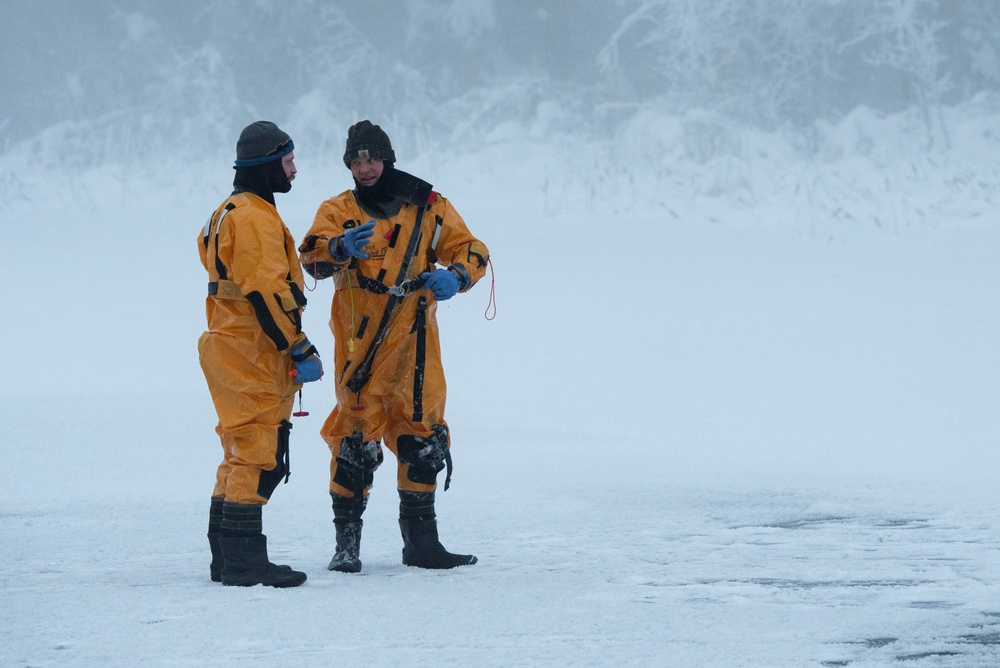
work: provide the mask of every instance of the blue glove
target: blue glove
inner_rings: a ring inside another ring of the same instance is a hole
[[[316,349],[307,338],[292,348],[289,352],[294,364],[294,368],[290,373],[298,384],[313,382],[321,379],[323,375],[323,366]]]
[[[316,381],[321,379],[323,375],[323,366],[320,358],[315,355],[303,361],[295,363],[294,375],[296,383],[303,384]]]
[[[449,270],[440,268],[430,272],[425,272],[419,275],[424,282],[423,287],[432,291],[436,300],[443,301],[453,297],[458,291],[460,285],[460,281],[457,275],[453,272]]]
[[[369,255],[363,250],[374,233],[375,221],[371,219],[363,225],[346,230],[340,238],[339,248],[335,248],[337,239],[331,240],[330,252],[337,259],[346,259],[350,257],[356,257],[360,259],[369,259]]]

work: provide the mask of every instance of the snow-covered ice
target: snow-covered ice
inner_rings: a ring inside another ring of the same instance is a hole
[[[263,514],[272,559],[307,571],[310,580],[297,590],[226,588],[208,581],[207,503],[219,454],[212,407],[197,364],[196,340],[203,328],[203,279],[194,240],[206,216],[228,192],[229,165],[198,165],[155,180],[110,165],[77,175],[7,176],[0,255],[3,393],[0,420],[6,476],[0,491],[0,666],[186,665],[585,666],[996,666],[1000,661],[1000,497],[996,493],[1000,382],[1000,229],[997,225],[998,143],[981,129],[997,116],[954,111],[952,152],[929,158],[908,153],[879,120],[859,114],[830,134],[866,133],[866,148],[799,162],[778,140],[747,136],[742,156],[676,161],[670,119],[609,148],[571,139],[517,142],[501,130],[481,148],[440,162],[426,155],[398,164],[434,182],[492,249],[498,317],[485,320],[490,280],[439,308],[456,464],[452,490],[438,494],[442,541],[449,548],[478,554],[477,566],[431,573],[401,566],[392,459],[377,474],[362,541],[362,575],[326,572],[334,541],[327,488],[328,452],[317,433],[334,397],[326,382],[305,387],[306,418],[294,420],[290,484],[280,486]],[[320,200],[350,186],[346,170],[318,163],[302,145],[295,188],[277,204],[295,237],[302,237]],[[304,328],[322,352],[330,349],[328,284],[311,294]],[[614,151],[640,155],[640,162],[616,161]]]

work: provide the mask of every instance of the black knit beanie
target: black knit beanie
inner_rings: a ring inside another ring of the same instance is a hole
[[[390,164],[395,162],[396,158],[388,136],[378,125],[374,125],[368,120],[363,120],[349,127],[344,157],[344,164],[349,168],[353,160],[360,157],[381,160]]]
[[[294,145],[289,135],[278,128],[274,123],[267,121],[257,121],[244,128],[237,143],[237,154],[234,168],[250,167],[279,160],[294,150]]]

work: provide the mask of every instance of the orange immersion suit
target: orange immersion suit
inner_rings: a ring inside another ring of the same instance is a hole
[[[295,365],[287,351],[306,338],[301,329],[301,313],[305,305],[302,271],[296,256],[294,240],[273,205],[252,193],[233,194],[214,212],[198,240],[200,259],[210,278],[206,307],[208,330],[201,335],[198,346],[200,361],[219,419],[217,428],[225,458],[218,468],[212,497],[223,497],[226,501],[247,504],[265,504],[282,478],[287,478],[289,422],[296,390],[300,387],[290,374]]]
[[[463,269],[470,279],[461,291],[469,290],[485,273],[489,250],[473,236],[448,200],[427,187],[414,202],[405,201],[395,216],[375,219],[374,234],[365,249],[370,259],[353,258],[340,262],[330,253],[329,242],[351,228],[373,219],[359,205],[352,190],[321,203],[312,225],[300,248],[300,259],[307,272],[319,279],[332,276],[336,290],[332,303],[330,326],[335,338],[335,362],[330,375],[335,378],[337,404],[320,430],[331,451],[330,493],[356,499],[371,487],[373,469],[382,462],[381,441],[397,456],[397,489],[412,492],[433,492],[436,488],[436,475],[449,459],[450,435],[444,418],[446,391],[433,295],[428,289],[407,290],[404,295],[389,294],[404,279],[413,279],[438,265]],[[366,476],[360,483],[349,471],[361,463],[351,460],[364,451]],[[415,242],[406,271],[401,271],[411,243]],[[414,239],[416,220],[420,220],[419,236]]]

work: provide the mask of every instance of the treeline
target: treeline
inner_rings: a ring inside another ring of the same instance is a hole
[[[638,108],[653,105],[669,114],[701,109],[757,128],[807,128],[820,119],[833,121],[861,105],[889,113],[919,105],[933,126],[937,107],[1000,88],[1000,2],[992,0],[541,0],[529,4],[502,0],[384,0],[362,3],[332,3],[325,0],[260,1],[132,0],[80,3],[75,0],[9,0],[0,34],[8,47],[5,67],[0,70],[0,151],[45,131],[48,142],[83,161],[113,154],[142,155],[165,151],[198,156],[207,146],[230,145],[233,129],[254,118],[268,118],[306,128],[313,146],[339,146],[345,126],[363,116],[376,116],[415,143],[468,143],[506,123],[545,121],[566,131],[608,133]]]
[[[862,105],[890,113],[916,105],[926,108],[959,102],[980,92],[1000,90],[1000,4],[994,0],[714,0],[623,0],[630,13],[619,23],[599,55],[600,68],[610,77],[618,77],[633,96],[658,95],[676,110],[700,107],[739,117],[759,126],[770,127],[786,123],[805,125],[819,119],[835,119]]]

